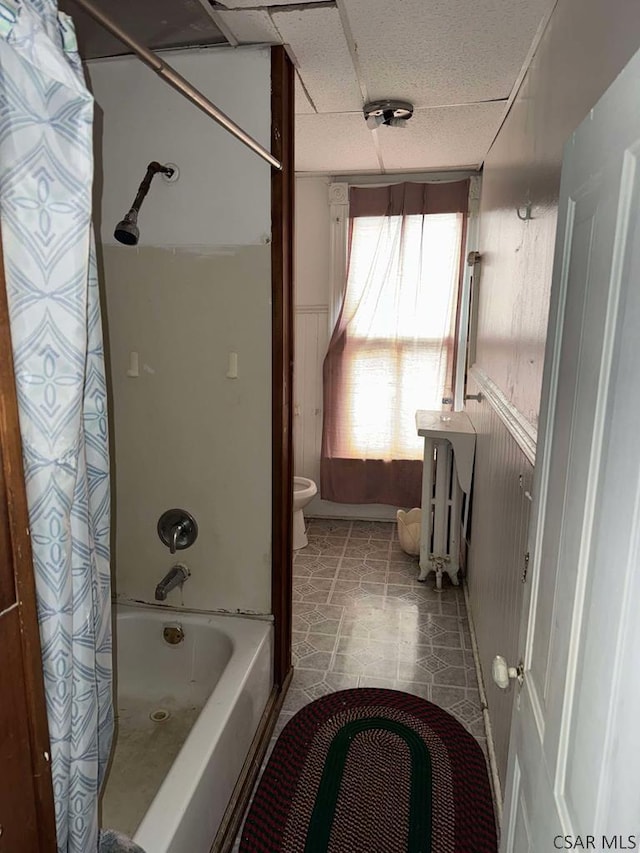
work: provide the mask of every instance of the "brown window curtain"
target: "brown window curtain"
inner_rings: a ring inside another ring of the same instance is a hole
[[[442,396],[452,392],[456,318],[469,185],[468,181],[433,184],[406,183],[376,188],[355,187],[350,190],[350,243],[347,282],[340,315],[323,365],[324,403],[321,467],[321,496],[340,503],[383,503],[401,507],[420,505],[422,444],[416,433],[414,416],[417,409],[440,409]]]

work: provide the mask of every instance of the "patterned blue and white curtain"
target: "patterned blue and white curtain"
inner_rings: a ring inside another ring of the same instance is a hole
[[[98,795],[112,740],[111,640],[109,548],[109,486],[106,396],[100,310],[91,222],[93,100],[84,83],[70,18],[58,13],[56,0],[0,0],[0,214],[37,592],[52,761],[58,844],[63,853],[87,853],[98,848]]]

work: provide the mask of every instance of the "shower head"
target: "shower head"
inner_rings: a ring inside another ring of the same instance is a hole
[[[133,207],[120,222],[116,226],[114,233],[115,238],[124,245],[137,245],[139,238],[139,230],[137,226],[137,219],[138,211]]]
[[[149,190],[154,174],[161,173],[170,178],[174,175],[175,169],[171,167],[162,165],[155,161],[148,164],[146,175],[140,185],[132,206],[124,218],[117,225],[114,231],[114,237],[120,242],[126,245],[137,245],[139,238],[139,230],[137,225],[137,221],[140,208]]]

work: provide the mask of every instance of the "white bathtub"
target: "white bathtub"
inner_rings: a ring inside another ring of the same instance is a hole
[[[116,746],[114,764],[121,762],[120,770],[107,779],[105,799],[112,807],[103,806],[104,824],[118,812],[113,806],[119,795],[125,808],[137,796],[144,796],[144,786],[159,771],[164,778],[156,794],[157,780],[150,788],[152,799],[133,838],[148,853],[208,853],[264,709],[272,684],[272,626],[269,622],[235,616],[212,616],[160,608],[118,605],[116,621],[117,689],[121,733],[128,724],[133,731]],[[172,742],[179,751],[166,773],[162,766],[162,738],[168,735],[170,725],[176,726],[177,736]],[[184,631],[184,642],[170,646],[162,637],[165,625],[179,623]],[[149,709],[166,708],[174,715],[170,723],[150,723]],[[138,751],[133,766],[127,766],[127,750]]]

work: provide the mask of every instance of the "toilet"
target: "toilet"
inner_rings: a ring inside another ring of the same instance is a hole
[[[305,527],[305,522],[303,513],[303,509],[317,493],[317,487],[314,481],[310,479],[302,477],[294,477],[293,482],[293,549],[296,550],[305,547],[308,543]]]

